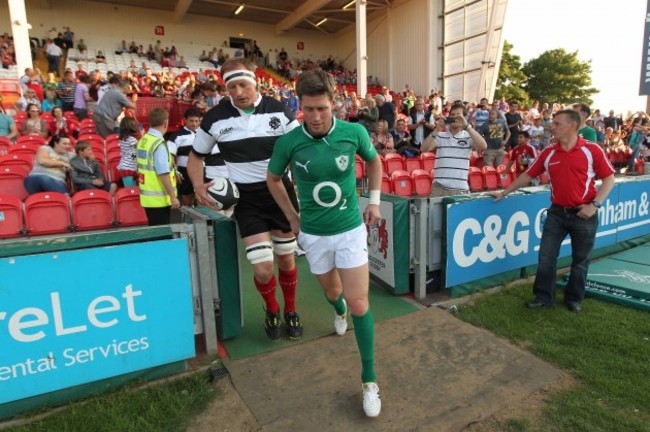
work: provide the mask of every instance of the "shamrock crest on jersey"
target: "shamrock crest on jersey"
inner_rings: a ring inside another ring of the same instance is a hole
[[[341,171],[345,171],[347,169],[349,162],[349,156],[347,155],[341,155],[335,159],[337,166]]]

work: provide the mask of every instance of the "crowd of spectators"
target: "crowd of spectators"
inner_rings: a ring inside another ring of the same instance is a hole
[[[399,92],[380,86],[378,80],[368,76],[369,93],[360,98],[356,93],[356,71],[346,69],[331,56],[320,60],[292,61],[284,49],[270,51],[264,60],[256,42],[241,54],[271,64],[284,79],[278,81],[260,68],[257,79],[260,93],[276,98],[300,119],[300,105],[295,90],[295,82],[303,70],[322,68],[335,76],[339,87],[334,102],[334,113],[337,118],[363,125],[380,154],[396,152],[406,157],[418,157],[420,145],[434,128],[436,120],[447,117],[453,103],[464,103],[468,121],[489,143],[484,158],[486,166],[502,164],[504,154],[523,144],[539,152],[551,143],[550,125],[553,113],[571,106],[535,102],[529,107],[520,106],[514,101],[482,99],[478,102],[449,101],[439,90],[432,90],[429,95],[418,96],[408,84]],[[59,69],[53,66],[46,77],[39,69],[26,69],[19,82],[24,95],[15,104],[16,116],[0,115],[0,134],[13,140],[24,135],[37,136],[50,140],[49,150],[39,151],[42,164],[36,166],[37,170],[47,171],[47,159],[57,159],[57,145],[62,148],[59,137],[66,136],[76,138],[79,134],[79,122],[91,115],[104,95],[113,88],[132,96],[171,98],[205,112],[228,96],[219,72],[220,66],[227,57],[222,47],[203,52],[199,59],[213,64],[215,69],[176,73],[169,67],[156,74],[148,64],[153,61],[178,66],[184,61],[174,46],[162,48],[160,41],[146,49],[134,41],[129,44],[124,39],[116,52],[127,52],[142,57],[142,62],[131,61],[125,69],[103,74],[101,70],[86,70],[80,63],[75,71],[67,69],[59,81],[56,76]],[[633,171],[633,161],[638,157],[644,157],[643,148],[650,146],[650,119],[646,113],[638,112],[624,118],[611,110],[606,117],[598,110],[591,112],[587,106],[576,104],[575,109],[582,111],[584,123],[581,130],[582,135],[600,144],[608,151],[628,154],[627,171]],[[74,34],[68,29],[47,37],[43,50],[52,46],[65,49],[74,45]],[[139,132],[133,119],[128,117],[122,124],[121,146],[131,148]],[[84,166],[94,177],[98,167],[91,167],[91,149],[82,143],[77,150],[75,165]],[[103,178],[96,178],[98,186],[112,191],[112,186]],[[2,38],[2,49],[11,49],[11,40],[5,34]],[[88,49],[81,38],[76,47],[81,54]],[[109,127],[102,136],[120,130]],[[118,110],[134,106],[127,101]],[[131,173],[131,167],[124,162],[122,167]],[[121,114],[114,122],[119,125]],[[273,54],[274,62],[267,61]]]

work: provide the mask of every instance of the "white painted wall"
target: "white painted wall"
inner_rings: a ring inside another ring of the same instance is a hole
[[[407,83],[420,95],[428,95],[431,89],[436,86],[438,68],[441,60],[438,48],[439,40],[435,36],[435,29],[439,23],[433,7],[440,0],[411,0],[386,10],[386,14],[368,24],[367,38],[368,42],[368,75],[377,76],[383,84],[396,91],[401,91]],[[345,62],[346,67],[354,68],[355,56],[354,33],[343,36],[336,41],[340,48],[339,55]]]
[[[163,47],[175,45],[178,51],[187,58],[191,56],[198,57],[202,50],[220,46],[222,42],[231,36],[255,39],[264,53],[271,49],[279,49],[284,47],[292,58],[308,58],[317,59],[326,57],[330,54],[337,55],[331,39],[318,32],[296,29],[284,35],[276,35],[274,26],[235,20],[228,20],[212,17],[187,14],[180,24],[173,24],[173,12],[148,9],[81,0],[25,0],[28,22],[33,26],[29,36],[43,38],[51,27],[61,28],[68,25],[75,33],[76,38],[83,38],[90,48],[107,48],[117,50],[123,38],[129,43],[133,40],[146,47],[160,39]],[[0,31],[10,31],[10,21],[7,1],[0,1]],[[165,36],[156,36],[153,29],[159,25],[165,26]],[[304,52],[296,49],[298,41],[304,42]],[[43,3],[49,3],[52,7],[48,9],[43,8]]]

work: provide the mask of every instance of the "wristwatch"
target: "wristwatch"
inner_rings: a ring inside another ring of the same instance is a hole
[[[599,201],[594,200],[590,203],[593,204],[595,208],[600,209],[602,205]]]

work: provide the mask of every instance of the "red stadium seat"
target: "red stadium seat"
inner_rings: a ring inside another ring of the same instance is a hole
[[[118,189],[115,195],[116,223],[121,226],[148,225],[148,220],[144,208],[140,205],[139,188],[135,187]]]
[[[117,177],[116,171],[118,166],[121,159],[121,153],[111,153],[108,158],[106,162],[106,172],[111,174],[110,180],[114,181]],[[110,179],[107,176],[106,179]]]
[[[422,162],[422,167],[425,171],[429,171],[433,170],[435,163],[435,153],[425,152],[424,152],[420,154],[420,158]]]
[[[499,185],[501,188],[505,188],[509,186],[512,182],[513,180],[510,172],[506,172],[506,166],[504,165],[499,165],[497,168],[497,173],[499,177]]]
[[[108,138],[105,142],[106,151],[108,152],[115,149],[120,150],[119,141],[119,139],[114,139],[108,140]]]
[[[483,166],[482,170],[484,182],[484,187],[489,190],[496,190],[499,186],[499,176],[495,168],[488,166]]]
[[[113,147],[107,148],[107,152],[106,153],[107,159],[110,159],[120,157],[121,159],[121,150],[119,146],[115,147]]]
[[[16,143],[16,144],[29,143],[35,144],[42,145],[46,144],[46,139],[41,136],[33,135],[25,135],[17,138]]]
[[[470,166],[473,167],[477,167],[481,168],[482,166],[482,157],[478,151],[472,150],[470,156]]]
[[[26,171],[31,171],[33,164],[34,156],[22,154],[9,154],[11,155],[1,156],[0,159],[0,167],[11,166],[21,166],[28,170]]]
[[[72,198],[72,209],[74,217],[74,224],[77,231],[111,228],[113,225],[113,204],[111,195],[107,191],[101,190],[84,190],[74,194]]]
[[[23,143],[21,144],[17,144],[9,148],[9,154],[20,154],[29,155],[33,158],[37,152],[38,146],[34,146],[30,144]]]
[[[30,171],[21,165],[13,166],[6,166],[0,167],[0,195],[11,195],[23,200],[28,196],[28,194],[23,185],[24,179]]]
[[[73,111],[67,111],[62,115],[68,120],[72,119],[75,120],[78,124],[79,120]]]
[[[398,170],[404,170],[404,162],[402,156],[396,153],[388,153],[384,155],[384,171],[390,175],[395,171]]]
[[[21,236],[24,232],[23,205],[21,200],[15,196],[7,195],[0,195],[0,239],[5,238],[11,238]]]
[[[390,178],[386,172],[383,172],[382,175],[381,192],[387,194],[392,194],[392,186]]]
[[[472,192],[482,191],[484,188],[484,180],[482,172],[480,168],[475,167],[471,166],[469,169],[468,177],[469,187]]]
[[[42,192],[29,196],[25,201],[25,223],[28,235],[37,235],[67,233],[71,231],[72,227],[72,221],[70,209],[70,201],[67,195],[55,192]]]
[[[423,169],[421,159],[418,157],[415,157],[411,158],[406,158],[404,161],[404,166],[406,171],[410,173],[411,173],[415,170],[419,169]]]
[[[407,171],[403,170],[397,170],[392,173],[391,177],[391,181],[393,188],[394,194],[401,196],[412,196],[414,191],[412,179],[410,175]]]
[[[112,141],[119,141],[119,134],[115,133],[111,134],[110,134],[105,137],[105,141],[107,142]]]
[[[642,175],[644,174],[645,164],[644,160],[641,158],[639,158],[635,160],[635,170],[638,175]]]
[[[429,196],[432,184],[432,179],[430,174],[427,170],[417,169],[411,173],[411,176],[416,195]]]

